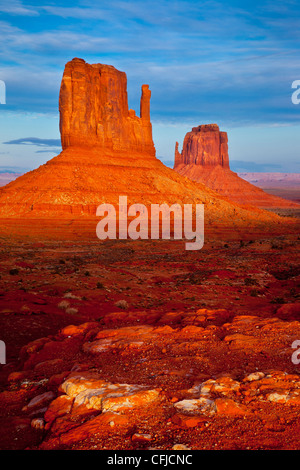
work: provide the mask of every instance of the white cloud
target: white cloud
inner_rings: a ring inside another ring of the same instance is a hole
[[[111,19],[111,15],[107,11],[106,9],[102,8],[69,7],[49,6],[40,6],[40,10],[45,12],[51,15],[58,16],[64,18],[90,19],[106,20]]]
[[[0,12],[5,13],[12,15],[25,16],[39,16],[39,12],[34,8],[30,6],[24,6],[21,1],[17,0],[0,0]]]

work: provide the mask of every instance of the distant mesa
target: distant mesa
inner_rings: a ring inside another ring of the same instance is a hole
[[[246,205],[253,205],[262,208],[299,208],[299,205],[292,201],[268,194],[259,188],[241,178],[234,172],[230,170],[228,150],[228,137],[226,132],[220,132],[218,124],[207,124],[192,128],[192,131],[187,133],[184,138],[182,152],[179,152],[179,145],[176,141],[175,149],[174,166],[174,170],[180,174],[187,177],[193,181],[201,183],[212,189],[221,195],[236,203]]]
[[[175,153],[175,162],[174,169],[180,165],[198,165],[205,168],[212,168],[218,165],[224,168],[229,168],[228,143],[227,132],[220,132],[218,124],[208,124],[192,128],[192,131],[187,133],[184,139],[182,152],[179,154],[178,147],[178,142],[176,142]]]

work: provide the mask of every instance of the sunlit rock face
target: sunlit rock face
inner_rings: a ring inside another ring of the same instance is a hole
[[[228,145],[228,138],[226,132],[221,132],[217,124],[208,124],[192,128],[192,131],[187,133],[184,139],[182,152],[178,152],[178,143],[176,143],[175,154],[175,163],[174,168],[181,164],[191,164],[200,165],[204,167],[213,167],[219,165],[224,168],[229,168]]]
[[[83,59],[74,59],[66,64],[62,80],[59,99],[60,125],[62,148],[66,149],[70,146],[97,146],[114,150],[146,152],[155,155],[155,149],[152,138],[152,128],[150,120],[150,102],[151,92],[148,85],[142,85],[142,90],[140,106],[140,117],[136,116],[135,111],[128,108],[127,85],[127,78],[125,73],[109,65],[97,64],[87,64]]]
[[[255,206],[262,208],[299,208],[299,205],[292,201],[268,194],[259,188],[241,178],[234,172],[230,170],[228,147],[228,137],[226,132],[220,131],[217,124],[208,124],[195,127],[185,135],[182,151],[179,153],[179,145],[177,141],[175,146],[174,169],[175,171],[193,181],[203,184],[231,201],[239,204]]]

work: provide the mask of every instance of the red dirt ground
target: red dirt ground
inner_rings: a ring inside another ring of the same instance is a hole
[[[293,341],[300,340],[299,275],[299,237],[297,232],[284,235],[249,234],[242,239],[231,237],[229,231],[219,237],[207,234],[204,248],[199,251],[185,251],[183,241],[88,241],[84,239],[39,241],[25,238],[21,232],[19,241],[11,236],[12,228],[4,224],[1,241],[1,276],[0,309],[1,340],[6,343],[7,364],[0,366],[1,389],[0,398],[0,449],[171,449],[178,444],[190,449],[298,449],[300,425],[300,366],[292,361]],[[108,386],[122,384],[145,387],[145,394],[132,393],[130,407],[123,396],[116,399],[101,395],[100,380]],[[76,374],[81,377],[78,384],[71,390],[66,385]],[[80,400],[80,391],[86,393],[90,388],[94,391]],[[100,392],[102,403],[96,400]]]

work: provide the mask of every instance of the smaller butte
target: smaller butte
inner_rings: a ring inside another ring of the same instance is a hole
[[[207,124],[192,128],[192,131],[187,133],[184,138],[182,152],[178,150],[179,145],[176,141],[175,149],[174,170],[180,174],[196,182],[201,183],[225,197],[229,200],[238,204],[255,206],[261,208],[299,208],[299,204],[293,202],[279,197],[268,194],[261,189],[242,179],[234,172],[230,169],[228,149],[228,137],[226,132],[220,132],[218,124]]]

